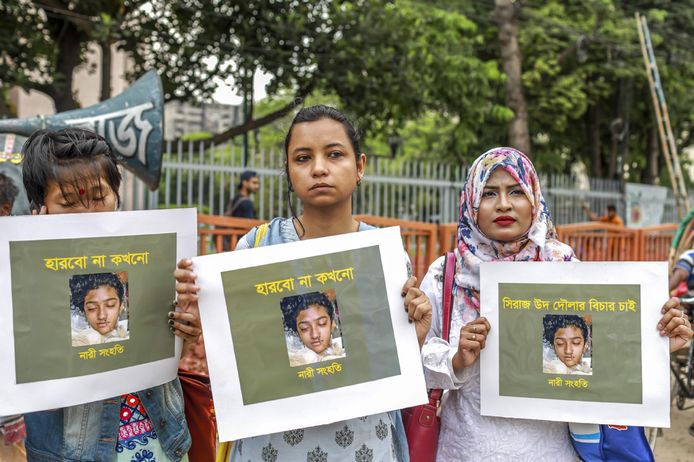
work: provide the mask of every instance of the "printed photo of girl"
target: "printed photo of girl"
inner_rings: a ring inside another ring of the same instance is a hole
[[[71,293],[70,311],[71,315],[72,346],[75,347],[127,340],[129,336],[127,300],[127,272],[118,273],[98,273],[72,276],[69,282]]]
[[[291,367],[299,366],[346,357],[342,336],[338,310],[334,290],[329,289],[324,292],[314,292],[282,298],[280,302],[283,318],[286,343]]]

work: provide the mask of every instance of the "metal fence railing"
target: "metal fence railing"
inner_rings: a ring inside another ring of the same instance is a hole
[[[126,175],[122,192],[124,209],[142,209],[180,207],[197,207],[200,214],[221,215],[233,194],[241,173],[248,169],[257,171],[261,184],[260,192],[253,198],[259,218],[266,220],[276,216],[287,216],[291,215],[290,202],[298,214],[300,205],[294,196],[288,194],[284,168],[284,155],[279,149],[249,154],[247,167],[243,165],[241,148],[230,143],[205,150],[194,150],[191,143],[173,145],[169,142],[165,147],[160,185],[156,191],[148,191],[142,183],[131,175]],[[427,160],[410,160],[383,158],[370,158],[367,163],[365,178],[353,196],[354,213],[430,223],[451,223],[457,221],[460,192],[465,178],[466,168]],[[608,204],[615,204],[623,219],[625,215],[625,199],[620,181],[596,178],[580,181],[570,175],[551,174],[540,176],[544,195],[557,225],[586,221],[581,204],[588,203],[591,210],[602,214]],[[662,223],[678,221],[674,208],[674,202],[669,195],[665,205]]]

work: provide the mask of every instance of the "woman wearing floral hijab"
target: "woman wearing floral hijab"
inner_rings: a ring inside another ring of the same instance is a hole
[[[577,460],[566,423],[480,416],[480,370],[478,358],[491,328],[487,320],[480,316],[479,275],[480,262],[489,261],[575,261],[575,255],[570,247],[556,240],[556,233],[540,188],[539,178],[530,160],[523,153],[511,148],[494,148],[476,159],[470,169],[461,198],[457,246],[455,250],[456,264],[449,342],[441,339],[442,312],[443,256],[432,264],[420,287],[428,296],[433,306],[432,326],[422,351],[427,387],[450,390],[443,399],[437,461],[481,460],[552,461]],[[661,333],[671,338],[671,344],[684,342],[692,335],[688,325],[675,322],[681,314],[676,299],[665,303]]]

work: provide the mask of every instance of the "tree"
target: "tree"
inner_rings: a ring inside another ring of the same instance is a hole
[[[495,86],[504,81],[495,63],[477,58],[474,49],[480,38],[476,24],[461,14],[438,9],[419,2],[376,0],[335,1],[321,0],[211,2],[199,0],[127,0],[75,1],[51,0],[29,9],[14,8],[14,15],[32,22],[44,41],[54,52],[44,57],[35,56],[25,61],[36,78],[21,80],[9,75],[2,80],[4,85],[18,84],[27,89],[39,89],[53,98],[59,111],[78,106],[72,95],[72,70],[83,62],[87,43],[98,42],[107,51],[112,43],[127,52],[134,64],[131,77],[155,67],[162,77],[166,99],[205,99],[215,90],[215,78],[232,76],[239,90],[248,90],[254,72],[260,70],[273,76],[267,89],[270,96],[289,91],[295,96],[284,105],[267,114],[256,115],[251,107],[249,121],[200,143],[217,143],[267,124],[287,114],[307,96],[315,91],[338,96],[342,107],[355,114],[366,131],[395,133],[407,121],[432,111],[457,122],[457,134],[451,142],[461,147],[473,143],[478,130],[474,125],[503,121],[509,115],[503,106],[494,102]],[[102,97],[109,95],[105,80],[102,84]],[[22,0],[13,0],[15,5],[28,4]],[[104,62],[108,64],[108,52],[103,52]]]
[[[508,135],[510,145],[529,155],[531,154],[531,148],[528,130],[528,110],[521,79],[522,73],[522,58],[518,40],[518,34],[516,22],[516,10],[511,0],[495,0],[494,16],[499,28],[499,38],[502,66],[506,75],[506,93],[505,97],[506,105],[514,111],[514,116],[508,124]]]

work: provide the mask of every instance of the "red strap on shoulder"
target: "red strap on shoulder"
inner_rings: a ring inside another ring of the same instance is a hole
[[[443,298],[442,309],[443,315],[442,338],[447,341],[449,340],[451,320],[452,302],[452,295],[455,272],[456,261],[454,252],[447,252],[445,257],[443,287]]]
[[[450,332],[452,305],[452,295],[455,272],[456,261],[454,252],[446,252],[444,263],[444,268],[442,312],[443,313],[441,338],[448,341]],[[443,389],[431,389],[428,393],[430,405],[438,407],[440,401],[443,393]]]

